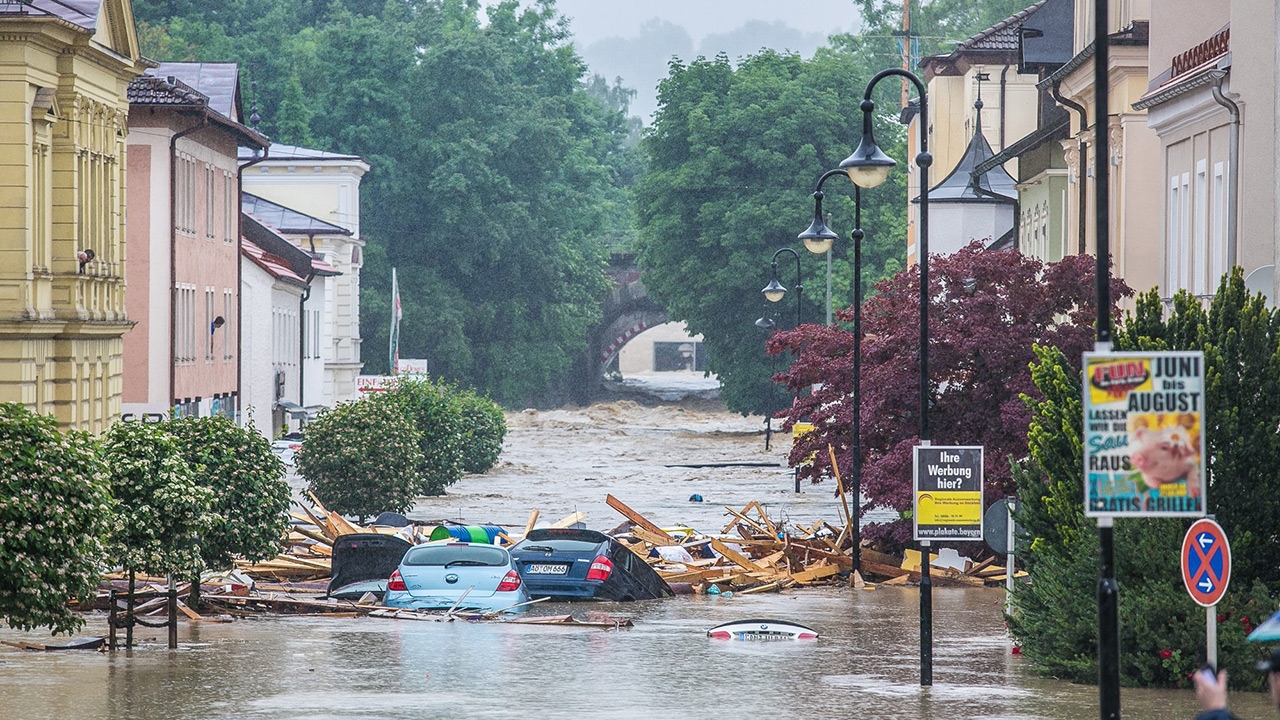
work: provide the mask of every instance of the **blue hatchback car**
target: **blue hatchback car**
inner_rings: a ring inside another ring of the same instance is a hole
[[[493,545],[442,540],[411,547],[405,554],[398,567],[388,580],[383,606],[419,610],[445,610],[455,607],[476,612],[521,611],[528,606],[514,607],[531,600],[507,550]]]
[[[653,599],[673,596],[671,588],[646,561],[614,538],[593,530],[548,528],[531,530],[526,537],[511,548],[511,555],[530,595],[535,598],[547,597],[553,600],[603,600],[624,601]]]

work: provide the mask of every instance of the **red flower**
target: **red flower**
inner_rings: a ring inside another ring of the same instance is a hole
[[[1018,645],[1014,645],[1011,650],[1011,655],[1022,655],[1022,648]]]
[[[1158,654],[1162,660],[1166,660],[1172,657],[1172,651],[1167,649],[1161,649]]]
[[[1251,633],[1253,630],[1253,626],[1248,617],[1247,616],[1241,618],[1242,625],[1246,633]]]
[[[1229,617],[1225,614],[1221,614],[1221,613],[1217,615],[1217,623],[1221,623],[1225,622],[1228,618]]]

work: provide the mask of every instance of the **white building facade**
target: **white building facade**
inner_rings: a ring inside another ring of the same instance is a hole
[[[311,385],[311,374],[306,378],[310,387],[324,387],[319,396],[309,393],[308,406],[315,402],[326,406],[357,399],[356,378],[362,372],[360,326],[360,279],[365,241],[360,234],[360,181],[371,167],[360,157],[284,145],[273,145],[267,159],[246,169],[242,179],[245,193],[266,202],[259,207],[278,206],[306,218],[283,212],[277,225],[274,217],[263,217],[304,251],[313,252],[337,273],[326,278],[308,300],[307,332],[320,343],[318,358],[312,358],[322,366],[320,385]]]

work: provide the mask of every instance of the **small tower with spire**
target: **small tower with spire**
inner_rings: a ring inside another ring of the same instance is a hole
[[[964,154],[958,163],[943,180],[930,189],[930,251],[936,253],[954,253],[977,239],[990,249],[1011,247],[1014,234],[1017,205],[1016,181],[999,165],[979,174],[973,171],[994,154],[982,131],[981,112],[984,104],[981,98],[981,83],[990,77],[981,72],[976,77],[978,85],[977,97],[974,103],[974,131]]]

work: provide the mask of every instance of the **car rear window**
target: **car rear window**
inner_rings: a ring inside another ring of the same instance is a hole
[[[507,552],[499,548],[482,545],[467,545],[458,544],[431,547],[423,546],[410,549],[401,563],[408,566],[443,566],[457,562],[473,565],[498,567],[507,565],[509,561]]]
[[[539,548],[550,548],[554,551],[571,552],[592,552],[599,546],[599,542],[584,539],[580,536],[561,537],[549,536],[541,536],[536,538],[531,537],[515,546],[513,550],[527,550]]]

